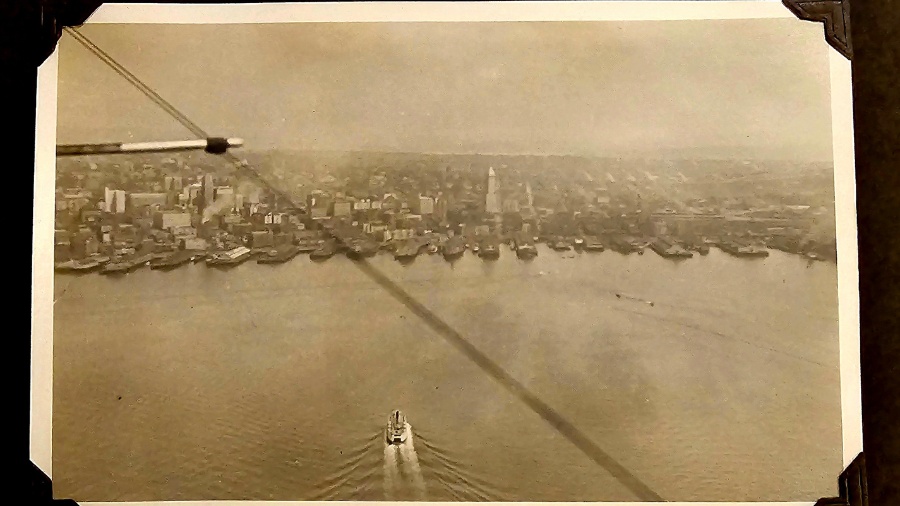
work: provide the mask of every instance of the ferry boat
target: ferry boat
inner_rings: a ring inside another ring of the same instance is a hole
[[[314,260],[324,260],[329,258],[333,256],[337,251],[337,247],[335,241],[329,240],[323,243],[316,249],[310,253],[310,258]]]
[[[373,241],[366,239],[357,239],[349,242],[348,246],[347,255],[348,257],[357,259],[374,256],[379,251],[379,244]]]
[[[109,257],[94,256],[77,260],[70,260],[63,262],[59,262],[55,264],[55,271],[63,273],[84,273],[92,271],[100,267],[105,263],[109,261]]]
[[[396,260],[412,260],[418,255],[422,245],[417,239],[409,239],[397,245],[394,255]]]
[[[693,253],[672,242],[662,239],[656,239],[650,243],[650,248],[654,250],[656,253],[665,258],[689,258],[693,256]]]
[[[480,242],[478,253],[480,257],[490,259],[495,259],[500,256],[499,241],[494,237],[487,237]]]
[[[56,262],[54,266],[55,271],[60,273],[71,272],[76,264],[76,260],[65,260],[67,261]]]
[[[124,274],[130,272],[148,264],[153,258],[153,253],[146,253],[148,254],[139,255],[127,258],[111,261],[109,263],[105,264],[101,272],[103,274]]]
[[[301,253],[311,253],[315,251],[320,248],[324,241],[320,239],[303,239],[297,242],[297,246]]]
[[[612,250],[625,255],[635,252],[639,254],[643,254],[643,247],[639,244],[634,239],[621,237],[616,237],[610,240],[610,247]]]
[[[80,261],[76,261],[72,269],[75,272],[81,273],[93,271],[105,265],[111,259],[107,256],[95,255]]]
[[[407,422],[405,417],[400,410],[395,410],[390,416],[386,430],[386,439],[388,444],[402,444],[408,439],[409,431]]]
[[[597,237],[587,237],[584,241],[584,246],[583,246],[586,251],[604,251],[605,247]]]
[[[464,238],[460,236],[452,236],[443,246],[443,251],[442,251],[444,258],[448,260],[456,258],[462,255],[467,250],[467,245]]]
[[[539,254],[532,239],[526,236],[522,235],[514,240],[514,244],[517,257],[521,259],[528,259],[533,258]]]
[[[251,257],[252,252],[249,248],[241,246],[222,252],[216,253],[206,259],[207,266],[228,267],[239,265]]]

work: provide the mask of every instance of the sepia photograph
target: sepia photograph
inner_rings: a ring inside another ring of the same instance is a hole
[[[64,29],[57,51],[42,69],[39,138],[51,153],[36,167],[34,329],[36,352],[35,385],[50,399],[35,410],[33,432],[47,435],[45,455],[55,497],[85,502],[166,501],[687,502],[809,502],[836,494],[838,475],[861,448],[855,349],[855,269],[855,211],[839,196],[853,190],[853,168],[845,163],[851,129],[838,120],[849,105],[849,64],[825,41],[821,24],[800,21],[781,5],[735,6],[760,15],[707,15],[695,4],[666,18],[654,7],[620,2],[606,17],[603,2],[588,2],[583,16],[521,17],[523,6],[479,7],[472,16],[406,16],[395,3],[376,15],[323,19],[330,6],[219,6],[215,17],[181,6],[104,7],[82,27]],[[725,2],[701,2],[720,13]]]

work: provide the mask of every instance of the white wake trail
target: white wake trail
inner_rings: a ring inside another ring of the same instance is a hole
[[[406,426],[408,433],[408,437],[406,442],[399,447],[402,464],[404,467],[404,475],[407,476],[414,488],[413,490],[416,495],[416,500],[422,501],[426,500],[426,485],[422,473],[414,443],[414,435],[411,427],[407,422]]]
[[[407,423],[406,427],[408,436],[406,441],[400,444],[392,444],[385,441],[384,454],[384,488],[385,500],[392,501],[405,500],[426,501],[426,487],[425,482],[414,446],[414,439],[411,426]]]

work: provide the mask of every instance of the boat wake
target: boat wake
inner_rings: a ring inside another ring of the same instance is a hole
[[[382,438],[380,433],[360,443],[355,449],[343,452],[344,458],[337,470],[327,476],[319,486],[318,491],[310,500],[317,501],[350,500],[370,500],[373,494],[373,485],[377,486],[377,475],[379,470],[377,452],[377,444]],[[376,487],[374,493],[378,494]]]
[[[620,292],[615,293],[616,298],[646,304],[652,307],[656,304],[652,301],[646,300],[639,297],[634,296],[625,294]]]
[[[386,441],[384,427],[371,436],[358,441],[342,451],[343,458],[335,469],[320,482],[316,493],[307,500],[318,501],[418,501],[505,502],[507,495],[479,477],[450,450],[442,447],[413,432],[411,424],[405,423],[407,438],[401,443],[391,444]]]
[[[449,451],[443,449],[420,434],[417,438],[427,464],[425,469],[432,482],[439,484],[442,492],[446,495],[448,500],[466,502],[506,502],[504,494],[485,481],[479,478],[462,463],[453,457]]]
[[[398,444],[391,444],[386,441],[384,443],[384,490],[385,500],[392,501],[425,501],[427,496],[425,481],[421,469],[415,447],[414,437],[411,426],[407,423],[406,428],[408,436],[405,442]]]

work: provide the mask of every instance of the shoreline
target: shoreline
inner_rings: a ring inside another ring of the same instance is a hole
[[[669,254],[655,250],[648,245],[629,251],[606,248],[602,250],[590,250],[579,246],[563,251],[554,250],[552,245],[543,241],[536,242],[544,248],[544,253],[570,259],[581,255],[596,256],[615,254],[619,256],[644,256],[647,249],[651,251],[652,255],[674,263],[693,261],[707,257],[706,253],[687,256],[680,254]],[[738,260],[751,261],[760,261],[768,257],[770,252],[775,252],[800,259],[804,259],[809,263],[824,263],[837,265],[837,259],[817,257],[813,258],[805,254],[773,248],[766,248],[763,254],[756,253],[746,254],[738,253],[711,243],[709,249],[715,249],[726,256]],[[280,258],[276,261],[266,261],[266,251],[253,251],[245,263],[264,265],[279,265],[288,264],[300,257],[308,257],[312,263],[325,263],[332,257],[322,259],[311,258],[309,253],[293,249],[288,258]],[[497,261],[499,257],[481,257],[477,251],[470,248],[445,258],[440,251],[428,252],[423,249],[413,258],[394,258],[403,265],[413,265],[412,259],[422,256],[441,256],[446,264],[451,265],[460,258],[471,255],[485,262]],[[82,270],[71,269],[68,262],[60,262],[55,266],[54,274],[65,276],[82,276],[103,273],[102,267]],[[203,263],[208,269],[217,267],[204,262],[198,262],[191,260],[164,267],[143,263],[130,270],[122,275],[140,270],[147,265],[150,270],[165,272],[177,271],[186,266],[198,263]],[[339,251],[353,261],[362,261],[373,256],[395,256],[393,252],[386,248],[381,248],[372,255],[357,258],[345,251]],[[506,255],[513,255],[518,262],[531,262],[542,255],[523,257],[516,255],[516,251],[513,247]],[[192,251],[190,256],[205,257],[211,253],[207,251]],[[183,251],[175,252],[172,256],[184,255]]]

